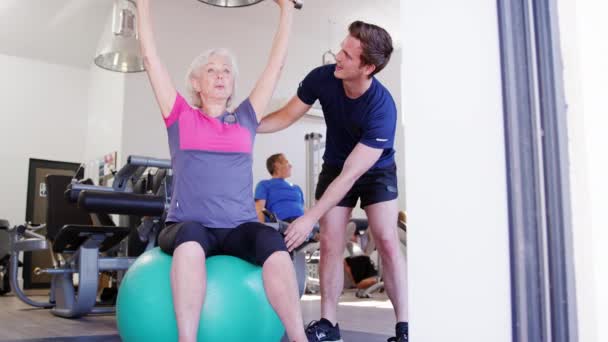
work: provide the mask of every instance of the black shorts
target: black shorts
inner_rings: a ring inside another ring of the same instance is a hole
[[[388,167],[373,169],[368,171],[359,178],[337,206],[344,207],[354,208],[359,198],[361,199],[361,209],[369,205],[382,202],[393,200],[398,197],[398,189],[396,171],[396,165],[394,164]],[[315,197],[318,201],[332,181],[340,174],[342,168],[323,164],[316,188]]]
[[[159,246],[166,253],[172,255],[174,251],[180,244],[191,241],[199,242],[204,251],[207,258],[216,255],[229,255],[237,257],[257,265],[262,266],[268,257],[276,251],[287,251],[283,236],[276,230],[259,222],[249,222],[232,229],[218,228],[207,228],[197,222],[183,222],[179,223],[167,223],[166,228],[159,233]]]

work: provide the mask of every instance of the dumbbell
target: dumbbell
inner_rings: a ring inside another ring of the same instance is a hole
[[[211,5],[222,7],[238,7],[254,5],[264,0],[227,0],[229,1],[223,0],[198,0]],[[293,2],[296,9],[301,9],[303,5],[303,0],[290,0]]]
[[[303,6],[303,0],[292,0],[293,4],[294,2],[294,7],[297,9],[301,9]]]

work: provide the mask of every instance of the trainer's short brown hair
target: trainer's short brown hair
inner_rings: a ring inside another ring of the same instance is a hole
[[[367,23],[360,21],[355,21],[349,25],[349,32],[352,37],[356,38],[361,42],[362,48],[361,60],[364,65],[375,65],[375,69],[370,76],[370,77],[381,71],[388,63],[393,51],[392,38],[386,30],[376,25]]]

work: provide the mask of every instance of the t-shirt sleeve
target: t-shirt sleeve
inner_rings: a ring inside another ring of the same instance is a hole
[[[170,113],[168,117],[163,117],[167,128],[171,127],[179,118],[182,112],[191,109],[190,106],[180,93],[176,93],[176,97],[172,108]]]
[[[259,124],[257,118],[255,110],[252,106],[249,98],[246,98],[235,110],[234,112],[237,117],[239,124],[247,128],[252,132],[256,132],[257,128]]]
[[[368,118],[365,122],[360,142],[369,147],[380,149],[393,148],[396,125],[396,107],[392,104],[386,104],[379,106],[371,112]]]
[[[254,195],[255,200],[267,200],[268,193],[268,189],[267,185],[265,181],[260,181],[257,185],[255,191],[255,197]]]
[[[323,76],[323,69],[320,67],[311,71],[298,86],[297,95],[301,101],[311,106],[319,97],[319,91],[321,84]]]

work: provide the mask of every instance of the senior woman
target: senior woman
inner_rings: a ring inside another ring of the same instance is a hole
[[[227,110],[234,98],[235,83],[238,71],[234,57],[225,49],[213,49],[194,59],[186,78],[187,95],[189,102],[177,92],[156,51],[150,15],[150,0],[138,0],[138,26],[142,52],[147,73],[166,126],[174,176],[174,190],[165,228],[158,239],[162,250],[173,255],[171,271],[171,285],[180,341],[196,341],[201,309],[203,305],[206,283],[205,257],[221,254],[232,255],[261,266],[265,291],[269,301],[281,320],[291,341],[307,341],[303,326],[294,267],[282,237],[277,231],[258,222],[253,197],[252,154],[257,125],[270,100],[285,61],[294,8],[292,0],[274,0],[280,8],[280,19],[266,67],[248,97],[232,111]]]

